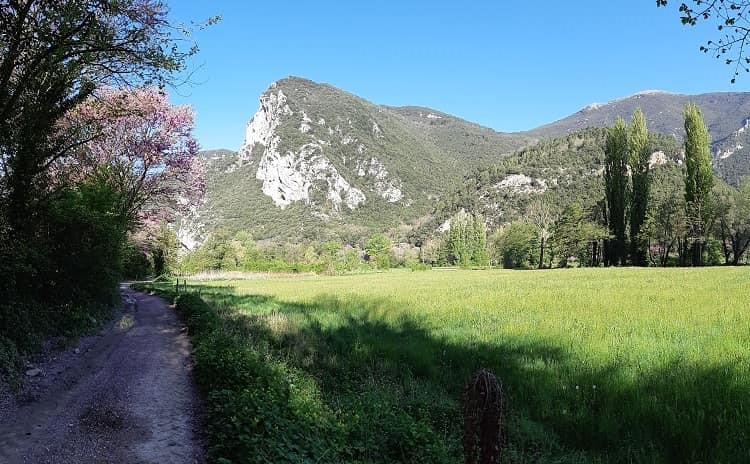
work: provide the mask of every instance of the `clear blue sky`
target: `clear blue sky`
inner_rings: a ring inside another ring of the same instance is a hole
[[[750,77],[741,76],[736,85],[729,84],[733,68],[699,52],[698,47],[716,34],[709,27],[685,27],[680,24],[675,0],[666,8],[656,8],[654,0],[506,1],[328,1],[169,0],[174,21],[200,20],[218,14],[223,21],[195,35],[202,52],[192,60],[196,85],[180,88],[172,101],[192,104],[198,116],[196,134],[203,148],[240,148],[246,124],[257,108],[259,95],[274,81],[291,74],[331,84],[379,104],[427,106],[503,131],[525,130],[559,119],[592,102],[604,102],[643,90],[656,89],[682,93],[746,90]]]

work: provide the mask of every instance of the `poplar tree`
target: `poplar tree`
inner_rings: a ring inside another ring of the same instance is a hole
[[[637,108],[634,113],[631,122],[628,135],[629,161],[632,183],[632,190],[630,206],[630,228],[631,262],[635,265],[642,266],[646,264],[646,251],[641,236],[641,232],[647,215],[650,190],[649,163],[650,157],[648,142],[648,133],[645,117],[641,109]]]
[[[685,161],[686,167],[685,190],[685,196],[687,207],[687,216],[690,223],[690,230],[692,242],[692,265],[697,266],[703,265],[703,252],[706,231],[710,217],[710,198],[713,182],[709,144],[710,142],[708,130],[704,122],[702,113],[696,104],[689,103],[684,107],[685,141]]]
[[[625,251],[627,194],[628,182],[627,166],[628,162],[628,139],[627,128],[622,118],[618,117],[614,126],[608,129],[605,150],[605,162],[604,171],[608,226],[613,239],[608,243],[606,260],[608,265],[623,264]]]
[[[480,214],[475,214],[473,217],[473,233],[474,237],[473,244],[472,261],[474,265],[481,266],[485,266],[489,264],[489,255],[487,249],[487,238],[486,227],[484,217]]]
[[[460,212],[454,216],[451,220],[447,243],[450,254],[452,258],[452,263],[461,266],[475,265],[484,266],[489,264],[489,257],[487,249],[487,240],[486,227],[484,219],[480,214],[468,214],[464,212]]]
[[[468,249],[466,241],[466,228],[465,213],[461,212],[451,218],[448,240],[448,246],[452,264],[461,265],[466,265],[467,263]]]

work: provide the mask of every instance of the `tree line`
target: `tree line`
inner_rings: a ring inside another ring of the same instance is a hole
[[[750,179],[742,178],[736,188],[714,177],[712,171],[709,135],[699,108],[691,103],[684,108],[685,137],[684,144],[684,160],[675,168],[660,167],[653,135],[647,130],[645,116],[640,109],[635,110],[629,125],[620,118],[607,130],[604,142],[603,185],[604,197],[587,205],[575,200],[568,202],[562,208],[549,194],[529,203],[522,218],[503,225],[492,235],[490,243],[496,247],[496,261],[507,267],[531,267],[538,268],[569,265],[606,266],[630,265],[639,266],[701,266],[707,264],[741,264],[750,242]]]

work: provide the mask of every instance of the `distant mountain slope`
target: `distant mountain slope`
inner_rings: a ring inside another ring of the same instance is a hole
[[[530,203],[542,197],[559,212],[569,202],[576,201],[586,208],[594,208],[604,196],[603,172],[604,148],[607,130],[603,128],[587,128],[564,136],[544,140],[535,145],[524,148],[492,167],[478,170],[465,178],[462,184],[450,195],[438,204],[430,222],[425,223],[417,235],[425,238],[441,227],[451,216],[462,210],[482,213],[491,228],[524,217]],[[682,176],[683,151],[677,140],[671,136],[652,133],[650,143],[652,153],[650,165],[658,183],[665,178]]]
[[[730,182],[734,182],[741,175],[750,174],[750,134],[746,130],[750,124],[750,93],[731,92],[711,93],[692,95],[675,94],[661,91],[645,91],[604,104],[594,103],[565,118],[526,132],[533,137],[543,138],[563,136],[587,127],[607,127],[613,125],[618,115],[628,120],[636,108],[640,107],[645,113],[649,130],[664,134],[673,135],[681,139],[684,133],[682,112],[685,103],[692,102],[700,107],[712,138],[712,147],[715,168]]]

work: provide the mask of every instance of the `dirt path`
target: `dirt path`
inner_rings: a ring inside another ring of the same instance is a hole
[[[123,286],[122,293],[138,300],[137,309],[128,308],[119,313],[115,320],[97,336],[85,338],[78,347],[57,355],[55,359],[39,366],[41,373],[30,379],[31,398],[19,404],[6,404],[0,416],[0,463],[202,463],[203,457],[196,418],[199,402],[191,374],[190,343],[174,312],[160,298],[132,292]]]

